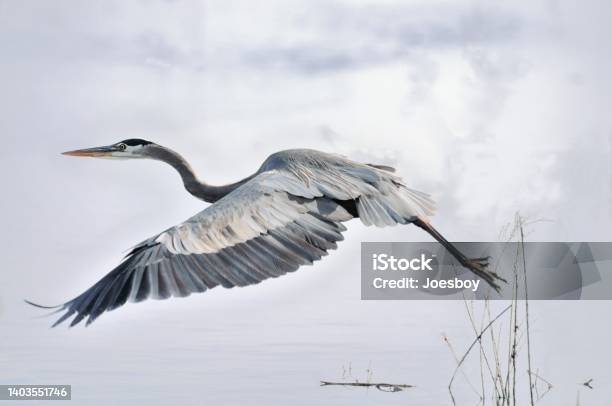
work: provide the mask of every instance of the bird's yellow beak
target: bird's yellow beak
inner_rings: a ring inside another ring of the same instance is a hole
[[[90,157],[109,157],[116,150],[108,145],[103,147],[97,147],[77,150],[67,151],[61,154],[69,156]]]

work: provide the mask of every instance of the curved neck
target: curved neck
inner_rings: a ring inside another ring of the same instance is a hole
[[[154,152],[156,153],[150,157],[167,163],[176,169],[179,173],[184,184],[185,189],[194,196],[200,199],[211,203],[215,202],[255,176],[254,174],[237,182],[228,185],[216,186],[210,185],[200,181],[187,161],[179,154],[167,148],[159,148]]]

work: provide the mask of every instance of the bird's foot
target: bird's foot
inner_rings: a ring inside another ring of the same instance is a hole
[[[475,274],[483,279],[492,287],[499,293],[501,288],[497,282],[500,281],[507,283],[505,279],[496,274],[495,272],[488,270],[489,265],[490,257],[486,256],[488,257],[483,257],[467,259],[461,264],[467,268]]]

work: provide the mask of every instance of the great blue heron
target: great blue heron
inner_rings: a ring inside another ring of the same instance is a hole
[[[267,158],[257,172],[235,183],[223,186],[211,186],[199,180],[186,160],[173,150],[143,139],[129,139],[107,146],[70,151],[64,155],[123,159],[142,158],[162,161],[174,167],[179,173],[187,191],[196,197],[212,204],[191,218],[152,237],[135,246],[118,266],[79,296],[61,305],[50,307],[31,304],[65,313],[52,325],[55,326],[76,314],[70,325],[74,326],[87,317],[88,325],[105,311],[112,310],[130,301],[139,302],[148,298],[165,299],[171,296],[183,297],[195,292],[202,292],[219,285],[227,288],[256,284],[265,279],[282,275],[319,259],[336,246],[346,228],[342,223],[357,217],[366,225],[387,226],[412,223],[426,231],[438,241],[463,265],[498,290],[497,280],[503,279],[487,269],[487,258],[469,259],[432,227],[428,219],[434,210],[434,202],[427,194],[408,188],[389,166],[358,163],[341,156],[307,149],[296,149],[277,152]]]

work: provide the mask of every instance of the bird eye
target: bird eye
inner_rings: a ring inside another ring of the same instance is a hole
[[[125,151],[127,149],[127,145],[124,143],[120,143],[119,145],[118,143],[118,147],[121,151]]]

